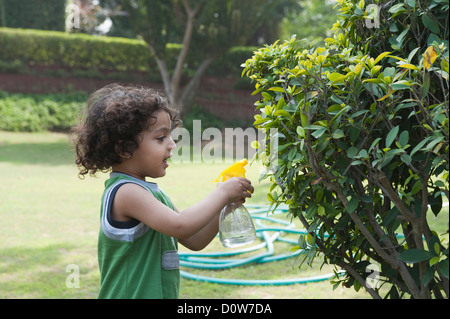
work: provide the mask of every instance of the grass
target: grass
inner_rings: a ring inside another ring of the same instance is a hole
[[[50,133],[18,133],[0,132],[0,246],[0,298],[96,298],[99,287],[99,276],[96,247],[99,224],[99,203],[106,174],[99,174],[96,178],[86,177],[85,181],[78,178],[70,143],[64,134]],[[284,286],[244,286],[215,284],[182,279],[180,297],[189,299],[204,298],[369,298],[367,293],[341,288],[334,290],[328,281]],[[195,203],[216,186],[211,182],[228,164],[170,164],[166,178],[156,181],[171,197],[176,206],[182,209]],[[251,264],[241,267],[218,271],[190,269],[183,269],[200,275],[239,279],[279,279],[312,276],[333,272],[330,266],[320,270],[318,264],[312,267],[304,266],[299,270],[295,257],[286,260],[262,264]],[[256,190],[248,204],[265,204],[268,183],[258,184],[259,167],[252,166],[247,169],[247,176],[252,180]],[[66,280],[71,273],[67,266],[76,264],[80,270],[80,288],[67,288]],[[226,251],[216,238],[205,251]],[[277,254],[289,251],[290,245],[280,243],[274,248]]]
[[[97,293],[98,271],[95,256],[95,243],[97,234],[98,218],[92,211],[98,201],[98,194],[103,187],[100,179],[87,180],[83,183],[78,180],[68,142],[64,135],[43,133],[43,134],[2,133],[0,135],[0,172],[2,179],[0,190],[0,229],[2,229],[0,251],[1,258],[0,265],[0,298],[88,298],[95,297]],[[66,266],[73,263],[79,265],[82,276],[82,289],[67,289],[65,285],[66,273]]]

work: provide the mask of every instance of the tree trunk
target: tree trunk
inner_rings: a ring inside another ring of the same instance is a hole
[[[177,108],[181,114],[185,114],[187,111],[185,108],[187,101],[192,98],[199,84],[201,77],[214,59],[214,57],[208,57],[200,64],[193,77],[192,77],[182,92],[181,87],[181,81],[182,73],[191,42],[195,19],[197,13],[205,1],[198,2],[195,8],[190,8],[186,0],[181,1],[186,11],[187,18],[186,27],[183,39],[183,46],[177,58],[177,62],[173,73],[171,77],[163,56],[159,57],[156,53],[156,51],[152,45],[148,43],[148,45],[158,65],[167,97],[171,106]]]
[[[189,100],[192,99],[200,83],[201,78],[204,74],[207,69],[217,56],[211,56],[202,61],[201,65],[197,69],[194,75],[187,84],[184,88],[182,93],[178,101],[177,101],[181,107],[180,112],[183,115],[188,112],[190,107]]]

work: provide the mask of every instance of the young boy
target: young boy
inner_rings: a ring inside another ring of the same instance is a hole
[[[98,259],[101,276],[101,286],[98,298],[178,298],[180,280],[179,273],[178,242],[192,250],[200,250],[207,246],[218,232],[218,221],[221,209],[228,203],[243,202],[254,190],[249,180],[242,178],[233,178],[221,184],[198,203],[180,212],[157,184],[145,181],[147,177],[155,179],[164,176],[175,144],[170,135],[175,119],[175,112],[169,108],[166,98],[158,92],[151,89],[110,85],[94,93],[88,100],[84,122],[75,129],[76,136],[76,163],[80,169],[80,176],[112,170],[110,177],[106,182],[101,204],[101,223],[98,242]]]

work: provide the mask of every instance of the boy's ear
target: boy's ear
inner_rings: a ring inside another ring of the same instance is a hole
[[[119,140],[115,145],[115,151],[116,153],[122,160],[131,158],[132,155],[133,154],[128,151],[124,151],[126,150],[126,144],[123,140]]]

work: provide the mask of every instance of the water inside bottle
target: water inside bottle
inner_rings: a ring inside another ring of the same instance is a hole
[[[219,236],[223,246],[228,248],[241,246],[252,243],[256,238],[256,232],[250,215],[245,207],[241,204],[237,203],[229,204],[221,211],[219,223]]]

